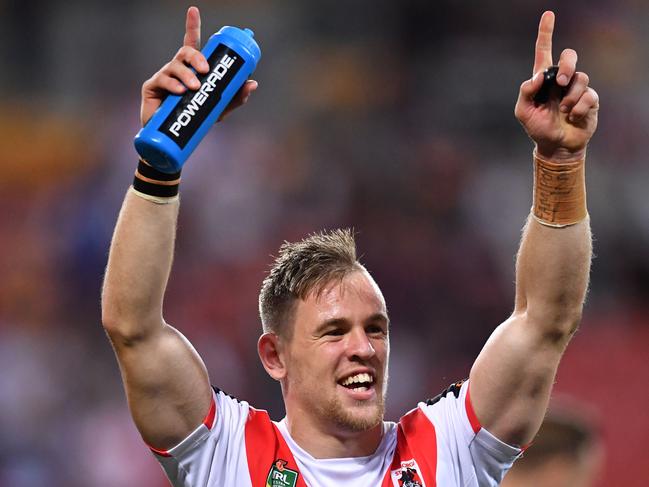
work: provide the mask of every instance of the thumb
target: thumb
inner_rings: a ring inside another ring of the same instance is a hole
[[[520,88],[520,94],[522,99],[532,100],[534,96],[540,89],[543,84],[543,71],[538,71],[532,78],[527,80],[523,82]]]

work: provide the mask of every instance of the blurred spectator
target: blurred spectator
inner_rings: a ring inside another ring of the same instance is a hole
[[[255,301],[271,257],[284,239],[293,240],[325,227],[350,226],[358,232],[359,252],[385,292],[394,326],[389,420],[463,376],[493,328],[512,311],[514,252],[531,200],[531,146],[511,113],[519,83],[530,75],[534,27],[543,8],[554,8],[557,14],[556,49],[573,46],[602,99],[600,127],[587,161],[588,196],[596,255],[584,321],[559,370],[556,388],[589,400],[602,414],[602,440],[608,448],[602,475],[593,485],[645,487],[648,456],[643,446],[649,420],[643,412],[649,375],[645,357],[649,341],[649,172],[645,142],[649,129],[648,2],[639,0],[557,2],[504,0],[495,9],[487,3],[367,0],[341,4],[319,0],[274,2],[202,2],[204,40],[224,24],[253,27],[265,54],[256,73],[261,88],[246,107],[210,132],[183,171],[182,201],[175,264],[167,294],[165,317],[187,334],[205,359],[213,381],[231,393],[269,410],[277,420],[284,413],[276,389],[259,364],[254,344],[260,330]],[[111,232],[135,166],[132,138],[137,131],[140,84],[174,53],[182,38],[185,5],[178,2],[78,2],[0,2],[0,115],[0,256],[0,486],[33,487],[159,487],[168,484],[130,423],[118,371],[100,324],[99,295]],[[622,382],[634,393],[615,393]],[[541,438],[525,455],[532,458]]]
[[[593,420],[588,417],[589,411],[578,404],[571,402],[559,406],[555,404],[548,412],[538,434],[531,445],[514,465],[501,484],[502,487],[593,487],[601,466],[603,455],[601,439]]]

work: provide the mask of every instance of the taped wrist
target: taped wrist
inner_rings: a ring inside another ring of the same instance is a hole
[[[133,189],[139,194],[146,195],[153,198],[146,198],[156,202],[164,202],[165,199],[178,197],[180,179],[181,171],[170,174],[159,171],[148,164],[144,160],[140,159],[135,174],[133,182]]]
[[[538,222],[544,225],[554,227],[563,227],[575,224],[583,220],[588,216],[586,204],[585,173],[585,159],[566,163],[559,163],[540,158],[535,149],[534,154],[534,188],[532,214]]]

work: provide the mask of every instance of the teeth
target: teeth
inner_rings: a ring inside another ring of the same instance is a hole
[[[355,375],[348,378],[344,381],[342,383],[343,386],[348,386],[352,384],[363,384],[367,383],[371,384],[373,381],[371,376],[367,373],[362,373]]]

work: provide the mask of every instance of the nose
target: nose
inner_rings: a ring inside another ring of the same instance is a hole
[[[348,336],[348,344],[347,348],[349,356],[352,358],[357,358],[363,360],[367,360],[373,357],[376,353],[376,352],[368,336],[363,328],[355,328]]]

